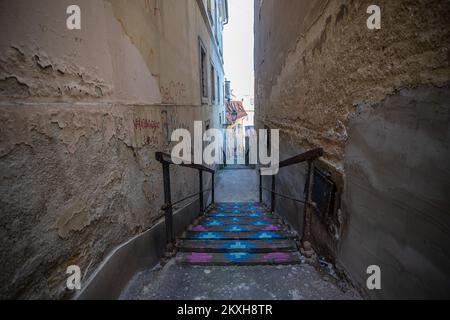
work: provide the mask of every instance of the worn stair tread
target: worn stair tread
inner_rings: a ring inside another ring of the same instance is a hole
[[[255,225],[242,225],[238,224],[221,226],[208,225],[204,225],[200,224],[201,225],[193,225],[188,228],[187,231],[196,232],[246,232],[269,231],[282,231],[287,229],[286,226],[279,224]]]
[[[240,210],[253,211],[258,210],[267,211],[271,210],[267,207],[263,206],[257,206],[251,205],[247,206],[243,205],[245,206],[212,206],[208,208],[208,211],[217,210]]]
[[[206,217],[224,217],[222,218],[231,217],[246,217],[250,218],[267,217],[274,217],[276,216],[272,213],[268,212],[250,212],[248,213],[244,212],[240,212],[234,213],[232,212],[228,213],[222,212],[219,212],[215,213],[208,213],[207,212]]]
[[[269,211],[270,209],[266,207],[262,206],[232,206],[228,207],[224,206],[218,206],[216,207],[211,207],[207,210],[247,210],[254,211],[256,210]]]
[[[246,205],[242,205],[240,206],[212,206],[208,207],[208,210],[269,210],[271,209],[265,206]]]
[[[222,207],[239,206],[254,206],[265,207],[265,205],[261,203],[257,202],[217,202],[211,205],[213,207],[224,206]]]
[[[236,266],[247,265],[272,265],[301,263],[301,257],[295,240],[298,236],[294,231],[290,231],[288,225],[277,215],[273,213],[265,206],[259,203],[249,202],[245,203],[217,203],[210,206],[204,216],[200,217],[182,234],[176,245],[179,251],[176,259],[177,263],[191,265],[232,265]]]
[[[230,265],[276,265],[301,264],[301,257],[299,252],[279,252],[257,253],[240,252],[218,253],[188,252],[181,252],[177,254],[176,261],[178,264],[197,265],[223,266]]]
[[[223,209],[219,210],[209,210],[205,213],[208,214],[215,214],[219,213],[230,214],[249,214],[256,213],[271,214],[273,213],[269,210],[264,210],[260,209],[256,210],[234,209]]]
[[[181,239],[202,240],[228,240],[226,239],[235,240],[247,240],[270,239],[291,239],[296,237],[295,232],[285,231],[267,231],[245,232],[199,232],[185,231],[181,237]]]
[[[212,253],[227,252],[241,252],[262,253],[282,251],[298,251],[295,241],[291,240],[209,240],[205,241],[197,240],[182,240],[177,243],[178,249],[182,252],[208,252]]]
[[[279,224],[283,224],[283,222],[280,218],[274,217],[250,217],[252,218],[246,217],[204,217],[206,218],[201,218],[194,221],[194,225],[216,226],[237,225],[235,224],[244,225],[262,225]]]

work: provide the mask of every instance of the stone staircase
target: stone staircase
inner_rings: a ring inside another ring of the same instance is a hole
[[[301,257],[296,242],[296,233],[290,230],[286,224],[263,205],[258,203],[216,203],[209,208],[204,216],[195,221],[180,238],[177,243],[178,253],[176,259],[178,264],[199,265],[263,265],[286,264],[301,264]]]

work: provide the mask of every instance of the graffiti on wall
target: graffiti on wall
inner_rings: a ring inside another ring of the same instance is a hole
[[[135,119],[134,120],[134,126],[135,130],[139,132],[139,136],[141,137],[141,141],[143,145],[146,145],[156,149],[159,148],[160,142],[160,135],[161,122],[145,118],[140,117]]]
[[[140,145],[150,147],[159,151],[163,148],[165,149],[170,146],[171,142],[172,132],[177,129],[185,129],[193,133],[193,119],[185,113],[176,108],[171,107],[165,110],[161,110],[158,114],[152,114],[152,116],[146,115],[137,116],[133,120],[133,125],[136,137]],[[205,125],[208,127],[208,121]]]
[[[135,129],[149,129],[154,132],[160,128],[160,123],[156,121],[143,118],[138,118],[134,120],[134,125]]]
[[[160,91],[162,98],[163,103],[174,104],[181,103],[186,97],[186,88],[184,83],[177,81],[178,82],[172,81],[166,86],[162,86],[160,87]]]
[[[170,112],[167,110],[162,110],[158,119],[154,121],[155,117],[138,117],[133,120],[134,129],[138,138],[142,145],[152,147],[150,148],[158,149],[169,146],[171,142],[171,135],[173,130],[178,129],[185,129],[191,132],[192,130],[190,123],[184,116],[177,116],[177,112]]]

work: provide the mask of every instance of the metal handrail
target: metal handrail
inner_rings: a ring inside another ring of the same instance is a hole
[[[162,208],[164,210],[171,207],[174,208],[176,205],[181,203],[187,200],[195,197],[200,195],[201,194],[199,191],[198,193],[192,194],[181,199],[175,202],[174,202],[170,205],[163,205]],[[210,188],[202,191],[205,193],[213,190]]]
[[[272,189],[264,188],[262,185],[262,179],[261,168],[259,171],[259,197],[261,204],[263,201],[263,190],[268,190],[271,194],[271,211],[275,213],[276,197],[277,196],[289,199],[293,201],[304,203],[304,221],[303,240],[309,240],[311,235],[310,229],[311,227],[311,219],[309,207],[314,207],[314,203],[312,201],[312,196],[315,161],[319,158],[323,156],[323,148],[316,148],[282,161],[278,164],[280,169],[301,163],[308,162],[308,173],[305,190],[306,198],[303,200],[296,199],[276,192],[276,182],[275,175],[272,176]]]
[[[274,191],[273,192],[274,194],[280,197],[284,198],[297,202],[305,204],[307,202],[304,200],[298,199],[293,197],[278,193]],[[263,190],[271,192],[273,191],[271,189],[262,187]]]
[[[185,163],[185,160],[178,158],[174,157],[169,154],[161,152],[156,152],[155,154],[156,160],[162,163],[163,162],[184,167],[200,170],[210,173],[215,173],[215,170],[205,166],[196,164]],[[180,163],[181,164],[177,164],[172,161],[176,159],[178,163],[179,161]]]
[[[175,205],[192,198],[199,195],[200,209],[202,215],[204,212],[204,192],[211,191],[212,204],[215,202],[215,193],[214,189],[215,181],[215,170],[202,165],[187,163],[181,159],[172,158],[169,154],[161,152],[156,152],[155,155],[156,160],[162,164],[163,168],[164,196],[164,204],[161,209],[165,212],[165,216],[166,238],[170,250],[175,241],[175,239],[173,232],[173,208]],[[184,198],[173,203],[171,196],[170,171],[170,165],[174,165],[188,168],[198,170],[199,174],[199,192]],[[203,171],[212,174],[212,185],[210,189],[204,190],[203,187]],[[178,163],[174,163],[175,159]]]
[[[279,168],[282,168],[297,164],[308,161],[315,160],[323,156],[323,149],[321,148],[316,148],[298,155],[285,160],[280,162],[279,164]]]

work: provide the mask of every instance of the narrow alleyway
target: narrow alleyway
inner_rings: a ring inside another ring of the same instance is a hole
[[[302,264],[284,265],[226,266],[202,266],[179,264],[179,256],[170,260],[164,265],[158,265],[135,275],[121,295],[120,299],[147,299],[151,300],[166,299],[192,300],[219,299],[247,300],[260,299],[266,300],[277,299],[297,300],[306,299],[358,299],[359,295],[342,283],[338,283],[328,275],[320,273],[312,266],[304,262],[302,257]],[[245,169],[226,169],[219,172],[217,187],[218,202],[250,202],[257,201],[257,174],[255,170]]]
[[[216,202],[258,202],[258,175],[256,170],[248,169],[233,169],[231,166],[218,172],[216,179]]]
[[[395,1],[337,0],[94,0],[60,1],[0,0],[0,234],[0,300],[235,299],[336,299],[399,300],[450,299],[450,72],[449,57],[450,31],[450,0]],[[276,171],[265,177],[244,164]]]

